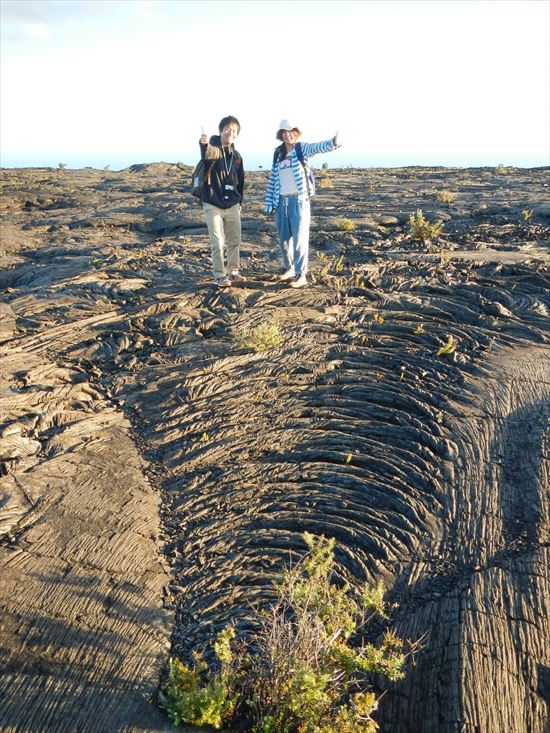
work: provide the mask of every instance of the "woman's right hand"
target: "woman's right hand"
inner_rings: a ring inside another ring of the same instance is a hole
[[[208,137],[206,133],[205,132],[203,127],[201,127],[201,131],[200,142],[202,144],[207,144],[208,142]]]

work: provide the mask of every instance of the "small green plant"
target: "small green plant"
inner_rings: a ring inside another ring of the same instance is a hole
[[[496,173],[500,175],[506,175],[507,173],[507,167],[500,163],[495,169]]]
[[[170,659],[168,681],[165,691],[160,693],[159,697],[161,705],[166,708],[169,719],[177,726],[184,722],[193,725],[209,725],[216,729],[220,729],[226,719],[231,717],[235,704],[231,697],[231,681],[229,675],[231,670],[232,654],[230,644],[235,635],[234,629],[228,627],[219,634],[214,645],[214,649],[219,665],[219,671],[204,684],[203,679],[207,676],[208,667],[200,654],[193,654],[193,663],[191,667],[176,659]]]
[[[529,222],[531,219],[533,215],[533,210],[523,210],[522,213],[523,218],[525,222]]]
[[[237,726],[244,733],[375,733],[378,727],[371,716],[377,706],[376,695],[369,690],[368,675],[383,674],[391,680],[403,679],[406,655],[404,642],[388,630],[379,645],[368,643],[351,645],[351,638],[377,614],[386,619],[383,584],[352,590],[349,585],[333,583],[335,540],[304,533],[308,551],[295,565],[285,571],[280,582],[275,584],[276,599],[267,609],[255,611],[256,630],[246,639],[237,639],[232,627],[225,629],[217,638],[213,648],[218,664],[210,671],[200,655],[195,655],[192,667],[174,659],[170,662],[168,682],[159,699],[174,724],[210,725],[216,729]]]
[[[338,274],[342,272],[344,268],[344,258],[342,254],[335,263],[334,266],[334,272]]]
[[[338,225],[338,229],[341,231],[350,232],[355,230],[356,226],[356,225],[352,220],[345,218],[340,221]]]
[[[331,260],[322,252],[318,255],[320,260],[323,264],[323,267],[320,274],[324,274],[329,271],[327,270],[329,269]]]
[[[251,330],[243,331],[238,338],[238,343],[240,348],[244,348],[256,352],[263,352],[280,345],[283,339],[283,335],[280,328],[276,323],[261,323]]]
[[[65,163],[60,162],[58,165],[59,169],[63,170],[67,168],[67,164]]]
[[[448,204],[452,204],[455,199],[455,194],[448,190],[442,190],[436,194],[436,198],[438,202]]]
[[[174,331],[178,328],[176,320],[169,319],[159,321],[159,331],[164,332]]]
[[[103,167],[103,171],[108,172],[112,169],[111,168],[110,164],[108,164]]]
[[[439,236],[443,228],[443,223],[441,219],[431,223],[425,219],[422,210],[418,209],[414,215],[412,213],[409,217],[409,232],[413,239],[418,239],[425,242]]]
[[[323,162],[322,166],[321,167],[323,171],[327,171],[329,167],[327,162]]]
[[[328,176],[324,176],[319,180],[318,184],[318,188],[326,189],[330,189],[333,188],[333,180],[327,175]]]
[[[319,258],[323,265],[318,274],[319,281],[324,283],[332,290],[336,291],[339,295],[347,288],[365,288],[365,273],[359,269],[359,266],[349,268],[344,262],[344,257],[342,254],[339,258],[333,257],[329,258],[324,253],[320,253]]]
[[[447,334],[447,342],[437,351],[436,355],[440,357],[441,356],[446,356],[450,355],[455,352],[458,344],[457,340],[452,334]]]
[[[342,254],[338,259],[334,258],[328,258],[324,253],[320,253],[319,258],[323,264],[323,266],[320,272],[320,276],[322,277],[328,274],[332,271],[336,274],[340,274],[344,268],[344,263],[343,265],[344,258]]]

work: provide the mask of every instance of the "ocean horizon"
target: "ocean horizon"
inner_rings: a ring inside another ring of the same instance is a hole
[[[362,151],[350,151],[340,150],[333,153],[318,155],[312,160],[312,168],[320,168],[325,162],[329,168],[395,168],[416,166],[421,167],[449,167],[468,168],[495,167],[499,165],[521,168],[534,168],[550,166],[550,155],[540,154],[516,154],[512,153],[463,155],[449,153],[435,154],[419,154],[413,153],[393,154],[375,153],[371,155]],[[52,152],[42,153],[3,153],[0,158],[0,167],[5,168],[58,168],[60,164],[69,169],[82,169],[88,167],[103,170],[119,171],[137,164],[160,163],[182,163],[192,166],[197,162],[200,153],[187,150],[183,152],[172,151],[97,153]],[[250,152],[240,149],[245,165],[245,169],[249,171],[270,169],[271,165],[273,148],[263,151]]]

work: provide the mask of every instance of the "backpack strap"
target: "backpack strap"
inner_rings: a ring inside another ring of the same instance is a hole
[[[308,172],[304,159],[302,147],[300,142],[298,140],[294,147],[298,159],[304,169],[308,198],[311,198],[311,192],[309,179]]]

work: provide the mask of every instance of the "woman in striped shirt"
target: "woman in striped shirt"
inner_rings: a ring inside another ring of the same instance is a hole
[[[298,127],[292,125],[286,120],[282,120],[275,137],[283,143],[276,148],[266,195],[265,208],[266,214],[275,211],[275,219],[279,234],[280,248],[283,261],[283,271],[278,277],[279,281],[288,282],[293,289],[307,286],[310,216],[310,198],[314,193],[314,182],[309,170],[308,159],[315,154],[331,152],[340,146],[338,133],[331,139],[317,143],[300,143],[299,139],[302,133]]]

